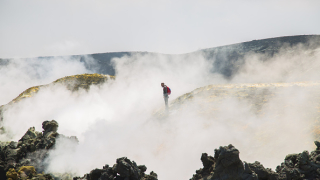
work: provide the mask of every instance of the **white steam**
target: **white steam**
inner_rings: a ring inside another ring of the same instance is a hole
[[[55,119],[59,124],[59,133],[69,136],[74,135],[78,137],[80,141],[79,145],[66,150],[70,146],[69,142],[57,141],[56,149],[50,153],[48,172],[71,172],[81,176],[95,168],[102,168],[104,164],[114,165],[116,158],[126,156],[140,164],[144,164],[148,167],[148,171],[154,170],[161,179],[186,179],[191,178],[193,173],[202,166],[200,159],[201,153],[206,152],[213,155],[214,149],[232,143],[241,151],[241,159],[250,162],[258,160],[267,167],[274,167],[284,160],[285,154],[301,152],[306,149],[311,149],[312,136],[303,134],[309,129],[311,124],[307,119],[315,113],[309,109],[308,102],[312,95],[307,91],[302,91],[295,89],[281,93],[286,95],[272,98],[264,108],[267,114],[261,118],[251,110],[250,103],[234,98],[229,98],[212,104],[221,110],[211,116],[204,116],[198,113],[201,108],[197,105],[201,98],[196,98],[184,108],[171,114],[168,118],[159,120],[154,117],[153,113],[164,106],[160,84],[164,82],[173,90],[169,101],[196,88],[207,85],[227,82],[222,76],[210,73],[212,65],[199,54],[184,56],[146,55],[119,58],[113,60],[117,71],[116,80],[107,83],[100,87],[92,86],[89,92],[83,91],[72,93],[64,87],[58,86],[49,87],[40,91],[34,97],[21,101],[4,113],[4,124],[14,135],[14,140],[18,140],[30,126],[35,126],[37,130],[41,131],[41,123],[45,120]],[[231,81],[232,83],[243,82],[280,82],[310,80],[318,80],[319,74],[319,51],[314,51],[311,55],[297,49],[293,55],[284,52],[267,62],[261,62],[258,55],[251,55],[246,58],[246,64]],[[281,118],[272,116],[288,105],[294,105],[289,111],[281,113]],[[7,83],[7,89],[11,88],[11,84]]]
[[[55,80],[62,77],[70,75],[85,73],[89,73],[93,72],[85,68],[84,64],[79,62],[79,58],[74,58],[57,57],[53,58],[39,58],[19,59],[15,59],[8,61],[4,60],[2,61],[9,64],[3,65],[0,64],[0,86],[3,88],[0,88],[0,105],[6,104],[16,97],[25,90],[32,86],[36,86],[50,83]],[[94,63],[93,59],[89,57],[85,57],[84,59],[86,63],[90,64]]]

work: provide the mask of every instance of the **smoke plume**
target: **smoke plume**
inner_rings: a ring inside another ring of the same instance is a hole
[[[309,52],[302,46],[290,48],[285,48],[278,54],[265,61],[263,55],[251,54],[245,57],[245,63],[231,80],[226,80],[220,75],[211,73],[212,63],[208,61],[199,53],[180,56],[174,56],[147,54],[113,59],[116,71],[116,80],[107,82],[102,86],[91,86],[89,92],[82,90],[73,93],[62,86],[57,85],[43,89],[33,97],[23,100],[10,108],[4,114],[4,120],[3,124],[13,135],[12,139],[18,140],[30,126],[35,126],[37,130],[41,130],[41,123],[45,120],[55,119],[59,124],[59,133],[69,136],[74,135],[79,138],[79,145],[74,145],[62,140],[57,142],[55,149],[49,154],[47,172],[71,173],[82,175],[95,168],[100,168],[107,163],[111,165],[115,163],[116,158],[125,156],[147,166],[149,171],[155,171],[160,179],[188,179],[201,165],[200,157],[203,152],[213,155],[215,148],[224,145],[233,144],[241,151],[241,159],[248,162],[259,161],[266,167],[273,168],[282,162],[286,154],[299,152],[313,148],[311,144],[313,137],[307,133],[312,127],[311,119],[315,112],[310,109],[309,100],[316,95],[307,90],[296,88],[284,89],[281,95],[273,97],[262,109],[266,113],[262,118],[254,112],[247,101],[230,97],[218,102],[211,103],[221,110],[211,116],[207,116],[199,113],[198,101],[205,97],[194,98],[186,107],[178,111],[172,111],[166,119],[159,119],[154,116],[154,112],[162,108],[164,104],[160,83],[163,82],[171,88],[172,92],[169,101],[174,99],[197,88],[211,84],[238,83],[268,83],[304,81],[318,81],[319,74],[320,56],[319,49]],[[43,68],[35,74],[32,70],[21,71],[35,66],[36,61],[28,62],[23,61],[24,65],[8,65],[2,81],[8,91],[18,85],[19,92],[12,93],[17,95],[28,86],[40,83],[48,83],[56,78],[71,74],[88,72],[80,62],[67,61],[43,62],[42,66],[50,68],[48,72]],[[286,106],[293,106],[285,112],[281,112],[281,117],[275,116]],[[13,95],[9,98],[4,96],[5,92],[1,92],[1,102],[8,101]]]

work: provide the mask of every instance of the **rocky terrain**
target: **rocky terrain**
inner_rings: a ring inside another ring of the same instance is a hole
[[[310,179],[315,180],[320,179],[320,142],[315,141],[316,149],[310,153],[307,151],[297,154],[289,154],[284,158],[284,162],[277,166],[276,171],[266,168],[259,162],[249,163],[241,161],[239,157],[239,150],[232,145],[220,147],[214,151],[213,157],[204,152],[201,156],[203,167],[196,171],[196,172],[190,180],[272,180]],[[72,141],[78,142],[77,137],[67,137],[58,133],[58,123],[54,120],[50,121],[44,121],[42,125],[44,131],[40,132],[35,131],[34,127],[29,128],[23,137],[17,142],[1,142],[0,147],[0,179],[20,180],[21,179],[32,179],[47,180],[60,179],[62,178],[51,174],[44,174],[46,165],[45,160],[50,150],[54,149],[55,143],[57,138],[67,138]],[[145,174],[147,167],[144,165],[139,165],[125,157],[117,159],[115,164],[111,167],[107,164],[101,169],[94,169],[82,177],[74,177],[73,180],[158,180],[157,174],[152,171],[150,174]],[[64,177],[63,179],[71,179]]]
[[[151,170],[150,175],[144,173],[147,169],[148,168],[144,165],[139,165],[139,166],[133,161],[132,161],[125,157],[124,157],[116,159],[116,164],[113,165],[113,167],[109,167],[109,165],[105,165],[102,169],[95,169],[86,174],[82,177],[74,177],[73,180],[128,180],[157,180],[157,174],[152,171]]]
[[[306,179],[315,180],[320,179],[320,142],[315,141],[316,149],[310,153],[307,151],[297,154],[289,154],[284,158],[284,162],[277,166],[276,171],[266,168],[259,162],[249,163],[241,161],[239,157],[239,150],[232,145],[216,148],[213,157],[204,152],[201,156],[203,167],[196,171],[196,172],[190,180],[290,180],[295,179],[299,180]],[[57,132],[58,128],[58,123],[54,120],[50,121],[44,121],[42,125],[44,131],[40,132],[35,131],[34,127],[29,128],[23,137],[17,142],[1,142],[0,147],[0,179],[18,180],[27,179],[51,180],[56,179],[70,179],[71,176],[62,178],[51,174],[45,174],[45,161],[49,151],[54,149],[57,138],[66,138],[72,141],[78,142],[77,137],[67,137]],[[82,177],[73,177],[73,180],[158,180],[157,174],[152,171],[148,174],[144,174],[148,168],[144,165],[139,165],[125,157],[117,159],[115,164],[111,167],[107,164],[101,169],[94,169]]]
[[[1,142],[0,147],[0,179],[6,179],[6,177],[11,180],[24,179],[39,179],[50,180],[54,178],[50,175],[41,173],[45,171],[45,164],[44,160],[48,155],[48,153],[54,146],[57,138],[67,138],[73,141],[78,141],[76,137],[67,137],[62,135],[57,132],[58,128],[58,123],[53,120],[51,121],[44,121],[42,124],[43,132],[37,132],[34,127],[29,128],[22,138],[17,142],[12,141],[10,142]]]
[[[10,142],[0,142],[0,179],[17,180],[31,179],[38,180],[71,179],[70,175],[60,176],[56,174],[44,174],[46,167],[46,159],[50,150],[54,149],[57,138],[65,138],[71,141],[78,142],[77,138],[73,136],[67,137],[57,132],[58,128],[58,123],[54,120],[49,121],[44,121],[42,124],[43,131],[41,132],[35,131],[34,127],[29,128],[22,138],[17,142],[12,141]],[[144,173],[148,168],[144,165],[139,165],[125,157],[123,157],[116,160],[116,164],[111,167],[107,164],[101,169],[95,169],[81,177],[74,177],[73,180],[114,180],[112,179],[121,180],[157,180],[157,174],[151,171],[150,175]]]
[[[239,150],[232,145],[224,146],[219,147],[219,149],[215,149],[214,156],[210,156],[206,153],[202,153],[201,159],[203,167],[196,171],[196,172],[190,180],[319,180],[320,178],[320,142],[315,140],[316,149],[310,153],[307,151],[297,154],[290,154],[286,156],[283,163],[276,168],[276,172],[268,168],[264,168],[264,166],[257,161],[253,163],[242,162],[239,157]]]

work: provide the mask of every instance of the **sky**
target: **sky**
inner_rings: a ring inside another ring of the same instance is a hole
[[[171,1],[167,0],[152,1],[144,0],[119,0],[115,1],[107,0],[48,0],[44,1],[36,0],[0,0],[0,58],[14,58],[84,54],[126,51],[144,51],[173,54],[187,53],[201,49],[260,39],[283,36],[311,34],[320,34],[319,12],[320,1],[316,0],[262,0],[258,1],[248,0],[214,0],[210,1],[200,0],[196,1],[184,0]]]

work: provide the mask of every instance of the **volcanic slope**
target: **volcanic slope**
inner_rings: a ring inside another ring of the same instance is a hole
[[[207,119],[206,124],[208,126],[214,125],[218,122],[222,122],[229,125],[231,132],[233,130],[245,132],[252,132],[261,145],[266,141],[270,140],[270,134],[274,133],[267,127],[281,127],[283,123],[298,124],[309,124],[302,130],[301,136],[312,136],[314,140],[320,140],[320,81],[315,82],[308,81],[304,82],[276,83],[259,83],[231,84],[211,85],[195,89],[194,91],[185,94],[169,102],[170,113],[166,113],[164,108],[155,111],[154,116],[160,119],[166,119],[190,112],[196,113],[196,117]],[[311,141],[307,143],[312,143]]]
[[[240,100],[244,100],[251,103],[252,108],[254,108],[255,112],[261,114],[261,110],[262,106],[266,104],[271,98],[277,95],[282,96],[284,95],[280,93],[284,93],[289,90],[306,90],[310,93],[316,95],[313,99],[314,101],[319,100],[320,92],[318,93],[319,88],[320,90],[320,82],[304,81],[306,82],[277,83],[254,83],[232,84],[226,84],[210,85],[198,88],[191,92],[183,95],[173,100],[170,104],[170,108],[173,112],[183,108],[183,107],[188,105],[188,102],[194,101],[199,107],[199,113],[203,113],[206,114],[207,112],[214,113],[215,111],[219,111],[220,108],[216,107],[217,108],[212,107],[213,103],[210,102],[220,102],[224,99],[234,97]],[[158,116],[164,115],[164,111],[161,110],[157,112]]]
[[[78,75],[68,76],[58,79],[55,81],[51,83],[46,85],[42,85],[31,87],[24,91],[11,101],[8,104],[0,106],[0,120],[2,120],[2,114],[5,109],[9,106],[26,98],[29,98],[33,96],[41,90],[41,89],[51,87],[57,85],[62,85],[66,87],[66,89],[70,90],[70,91],[74,92],[80,89],[89,90],[91,85],[100,85],[108,81],[109,79],[114,80],[115,78],[116,77],[107,75],[99,74],[80,74]]]

